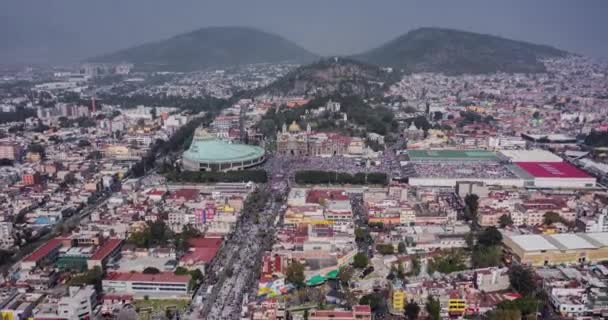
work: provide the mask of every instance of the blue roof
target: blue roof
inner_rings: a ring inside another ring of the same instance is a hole
[[[236,162],[254,160],[258,159],[263,156],[265,152],[263,148],[256,146],[234,143],[216,139],[194,139],[188,150],[184,152],[183,156],[186,160],[208,163],[217,163]]]

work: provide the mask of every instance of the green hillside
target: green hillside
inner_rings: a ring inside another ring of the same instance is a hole
[[[225,67],[230,66],[260,63],[294,62],[301,63],[313,61],[317,58],[314,54],[279,36],[251,28],[241,27],[209,27],[178,35],[168,39],[145,44],[89,59],[90,62],[129,62],[135,64],[136,68],[140,70],[191,71]]]
[[[434,28],[421,28],[409,32],[377,48],[352,57],[357,60],[382,66],[387,66],[401,69],[407,72],[441,72],[449,74],[505,72],[512,73],[534,73],[546,71],[544,65],[539,59],[547,57],[559,57],[567,55],[567,53],[549,46],[532,44],[520,41],[516,41],[494,36],[448,29]]]

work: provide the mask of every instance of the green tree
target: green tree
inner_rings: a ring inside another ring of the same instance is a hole
[[[535,314],[538,310],[539,306],[539,301],[534,297],[528,296],[512,300],[506,300],[501,302],[497,305],[497,309],[502,310],[516,310],[521,312],[523,316]]]
[[[534,273],[530,268],[520,265],[512,265],[509,269],[508,273],[510,281],[511,286],[520,293],[525,296],[534,294],[536,291],[536,283]]]
[[[410,272],[409,273],[410,276],[414,276],[414,277],[419,275],[421,270],[421,263],[420,258],[418,255],[414,255],[412,258],[411,263],[412,263]]]
[[[406,252],[406,244],[403,242],[399,242],[398,245],[398,253],[403,254]]]
[[[513,224],[513,221],[510,215],[504,214],[499,219],[499,223],[501,228],[504,228]]]
[[[558,222],[561,223],[566,223],[565,219],[556,212],[553,211],[549,211],[544,214],[544,224],[548,226]]]
[[[89,270],[84,273],[77,275],[71,278],[68,282],[69,286],[73,286],[94,285],[97,291],[101,290],[102,281],[104,273],[100,266],[96,266]]]
[[[465,241],[469,250],[472,250],[475,244],[475,234],[471,232],[470,232],[465,235]]]
[[[353,266],[356,268],[361,269],[367,267],[368,263],[368,256],[363,253],[359,252],[354,256],[353,261]]]
[[[468,269],[464,261],[465,258],[463,252],[460,250],[450,250],[443,252],[443,254],[435,257],[428,262],[428,270],[430,274],[436,271],[447,274],[450,273],[464,270]]]
[[[366,236],[366,233],[364,229],[357,227],[355,230],[355,237],[356,241],[361,241],[365,240]]]
[[[389,255],[394,254],[394,246],[391,244],[377,244],[376,246],[376,250],[380,253],[384,255]]]
[[[359,302],[359,304],[364,305],[369,305],[372,310],[374,311],[381,307],[381,305],[383,298],[377,293],[373,293],[362,296]]]
[[[180,266],[176,268],[174,272],[175,275],[185,275],[189,274],[189,273],[188,269]]]
[[[146,267],[143,271],[144,274],[156,274],[160,273],[160,270],[154,267]]]
[[[488,320],[520,320],[522,319],[522,315],[520,311],[518,310],[508,310],[501,309],[497,310],[494,310],[488,313]]]
[[[349,266],[346,266],[339,269],[338,278],[339,279],[342,285],[347,287],[352,278],[354,272],[353,268]]]
[[[259,122],[257,126],[259,131],[266,137],[274,137],[277,133],[277,127],[275,122],[271,119],[264,119]]]
[[[492,226],[487,228],[481,232],[478,236],[477,240],[477,244],[483,246],[493,246],[501,244],[502,240],[502,234],[498,230],[496,227]]]
[[[299,288],[304,287],[305,283],[304,266],[294,259],[288,266],[286,270],[286,281],[294,285]]]
[[[435,298],[431,295],[429,295],[426,303],[425,308],[431,320],[439,320],[442,318],[440,317],[441,307],[438,299]]]
[[[406,305],[404,312],[404,316],[405,314],[406,318],[412,320],[417,319],[420,311],[421,310],[418,304],[412,300]]]
[[[477,216],[479,203],[479,197],[475,194],[467,194],[464,199],[465,205],[465,220],[471,220],[475,221],[477,220]]]
[[[191,271],[190,272],[190,279],[188,284],[189,290],[193,289],[203,278],[203,275],[200,269],[195,269]]]
[[[472,263],[475,268],[484,268],[488,267],[499,266],[502,260],[502,250],[500,246],[479,246],[474,249],[471,257]]]

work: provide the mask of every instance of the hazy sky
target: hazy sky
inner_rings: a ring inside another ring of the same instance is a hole
[[[0,0],[0,64],[28,61],[49,62],[76,61],[80,59],[207,26],[250,26],[279,34],[315,53],[329,55],[358,53],[376,46],[412,29],[425,26],[449,27],[556,46],[561,49],[608,59],[608,0],[563,1],[559,0],[507,0],[503,1],[481,0],[409,1],[403,0],[186,0]]]

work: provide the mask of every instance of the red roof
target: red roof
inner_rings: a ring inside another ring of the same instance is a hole
[[[91,260],[101,260],[105,259],[108,255],[121,245],[123,241],[122,239],[108,239],[93,255],[90,259]]]
[[[589,178],[590,175],[570,164],[565,162],[559,162],[555,163],[551,162],[518,162],[515,164],[524,170],[534,177],[539,178]]]
[[[219,248],[215,247],[216,248],[196,248],[192,249],[186,253],[180,258],[180,262],[183,262],[187,264],[194,263],[192,264],[203,263],[209,263],[215,256]]]
[[[353,311],[332,310],[314,310],[312,311],[311,312],[311,316],[314,317],[339,318],[340,317],[353,317]]]
[[[222,238],[197,237],[199,238],[192,238],[188,240],[191,250],[183,255],[179,260],[186,263],[209,263],[215,256],[220,247],[222,242]]]
[[[371,307],[368,305],[357,305],[353,306],[353,311],[357,313],[361,313],[365,312],[367,313],[371,313]]]
[[[159,190],[155,189],[150,191],[149,190],[148,195],[153,196],[163,196],[166,192],[163,190]]]
[[[102,300],[131,300],[133,299],[133,295],[131,294],[105,294],[102,296]]]
[[[195,248],[218,248],[220,247],[222,242],[222,238],[196,237],[198,238],[192,238],[187,241],[190,247]]]
[[[135,272],[110,272],[104,280],[115,281],[136,282],[134,281],[143,282],[170,283],[187,283],[190,279],[190,275],[176,275],[172,272],[163,272],[156,274],[147,274]]]
[[[342,190],[310,190],[307,195],[306,200],[307,203],[320,203],[321,200],[342,200],[344,201],[349,199],[348,195]]]
[[[25,258],[22,260],[28,262],[37,262],[44,258],[48,255],[53,251],[61,247],[62,245],[63,238],[53,238],[41,246]]]
[[[187,201],[195,200],[199,194],[201,192],[197,189],[179,189],[174,192],[170,195],[170,199],[182,199],[182,198]]]

